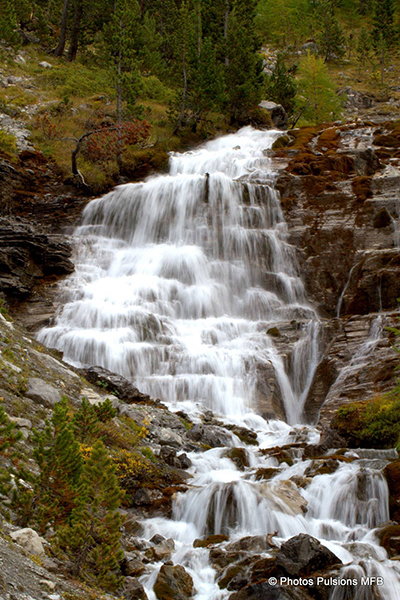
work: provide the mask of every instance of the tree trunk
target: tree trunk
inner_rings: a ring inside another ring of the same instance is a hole
[[[79,42],[79,37],[81,20],[83,12],[83,0],[76,0],[74,19],[72,31],[71,36],[71,43],[68,55],[68,60],[73,62],[76,58]]]
[[[66,41],[67,23],[69,0],[64,0],[63,10],[62,14],[61,23],[60,35],[58,44],[54,52],[54,55],[59,57],[63,55]]]

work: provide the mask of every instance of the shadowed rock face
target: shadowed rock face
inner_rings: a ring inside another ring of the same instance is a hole
[[[30,295],[34,286],[43,278],[51,276],[58,276],[68,274],[74,270],[74,266],[70,259],[72,252],[71,246],[60,236],[43,233],[39,232],[32,226],[24,222],[5,219],[0,219],[0,290],[13,299],[23,299]]]

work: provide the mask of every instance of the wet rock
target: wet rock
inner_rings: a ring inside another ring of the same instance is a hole
[[[307,502],[301,494],[297,490],[295,483],[289,480],[280,482],[272,487],[273,494],[281,499],[292,513],[301,515],[307,511]]]
[[[341,563],[340,559],[336,555],[323,545],[316,539],[306,534],[300,534],[291,538],[287,542],[283,543],[276,557],[276,565],[292,576],[306,576],[317,571],[323,570]]]
[[[197,424],[187,432],[187,437],[195,441],[211,448],[228,446],[231,442],[231,437],[225,430],[218,426],[206,426],[202,424]]]
[[[175,545],[174,540],[170,538],[166,539],[159,535],[156,535],[151,538],[150,542],[155,546],[148,551],[151,551],[152,557],[155,561],[162,561],[164,562],[170,559],[171,556],[175,549]]]
[[[389,213],[386,208],[382,208],[374,215],[373,220],[373,227],[377,229],[386,228],[384,227],[392,226],[393,223],[391,215]]]
[[[108,392],[115,395],[124,402],[129,403],[145,403],[150,401],[152,399],[147,394],[143,394],[124,377],[99,366],[95,366],[84,370],[83,372],[87,380],[91,383],[100,386]]]
[[[239,552],[241,551],[255,553],[260,553],[265,552],[271,549],[271,545],[269,544],[267,535],[261,535],[259,536],[248,536],[240,539],[227,545],[224,549],[228,552]]]
[[[122,574],[126,576],[138,577],[144,573],[146,568],[142,561],[138,559],[137,555],[133,553],[126,552],[123,560],[120,566]]]
[[[193,543],[193,547],[207,548],[211,546],[214,546],[221,543],[229,540],[229,536],[228,535],[218,534],[212,534],[214,535],[210,535],[203,539],[195,539]]]
[[[183,445],[183,438],[177,433],[167,428],[163,427],[161,428],[153,429],[152,433],[153,437],[157,438],[157,442],[161,445],[172,446],[179,448]]]
[[[288,116],[285,110],[282,105],[269,101],[263,100],[259,105],[262,109],[266,110],[269,114],[272,122],[274,126],[278,129],[284,130],[287,129],[288,121]]]
[[[191,598],[195,592],[192,578],[186,571],[182,565],[164,565],[160,569],[154,587],[155,594],[158,600],[187,600]]]
[[[168,465],[176,468],[184,470],[190,468],[192,463],[185,453],[177,454],[177,450],[174,448],[167,445],[161,447],[159,454],[159,458]]]
[[[134,493],[131,497],[131,502],[132,506],[148,506],[155,502],[163,497],[163,493],[160,491],[155,489],[141,488]]]
[[[275,476],[280,470],[279,468],[269,467],[265,467],[257,469],[256,474],[256,480],[264,479],[265,480],[269,480]]]
[[[127,576],[129,577],[125,577],[123,588],[123,596],[125,600],[148,600],[148,597],[143,587],[136,577]]]
[[[390,558],[399,558],[400,554],[400,525],[390,525],[380,530],[378,534],[381,546],[385,548]]]
[[[24,548],[27,553],[41,557],[45,557],[45,553],[41,537],[37,533],[37,532],[30,528],[25,528],[9,533],[12,540]]]
[[[32,400],[39,404],[41,404],[47,408],[52,409],[56,403],[61,401],[61,396],[58,390],[41,379],[39,378],[30,378],[28,381],[28,387],[27,391],[25,395]]]
[[[386,478],[389,490],[389,505],[390,515],[392,519],[400,523],[400,460],[395,460],[385,467],[383,472]]]
[[[268,582],[264,581],[259,583],[251,584],[247,586],[238,592],[231,594],[229,598],[231,600],[306,600],[310,598],[308,594],[299,588],[293,587],[272,586]]]
[[[249,467],[248,457],[245,448],[230,448],[224,452],[223,456],[224,456],[232,460],[239,470],[243,470],[247,467]]]

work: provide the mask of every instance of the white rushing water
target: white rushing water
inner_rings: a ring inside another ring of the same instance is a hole
[[[312,462],[295,455],[293,465],[280,464],[266,449],[294,442],[318,443],[317,429],[302,425],[303,409],[320,356],[319,319],[306,298],[274,183],[275,178],[267,151],[280,133],[247,128],[206,144],[195,151],[171,155],[169,174],[150,178],[142,183],[125,185],[90,203],[84,211],[82,226],[75,231],[76,272],[65,281],[61,294],[64,304],[53,326],[40,331],[39,341],[63,351],[65,359],[76,366],[101,365],[132,380],[140,390],[163,400],[173,410],[183,409],[193,417],[210,408],[222,420],[247,426],[257,432],[259,447],[248,447],[233,436],[231,444],[245,448],[249,466],[242,471],[226,456],[224,447],[190,455],[192,480],[188,492],[177,495],[171,519],[159,518],[145,520],[146,540],[156,533],[175,539],[174,563],[181,563],[193,577],[197,600],[221,600],[231,593],[220,589],[206,549],[193,548],[193,539],[213,533],[227,533],[231,539],[276,532],[276,544],[302,531],[318,538],[344,562],[342,576],[362,577],[366,574],[382,574],[386,583],[379,588],[380,598],[394,600],[400,597],[399,569],[379,546],[373,529],[388,520],[388,489],[381,472],[357,462],[342,463],[334,474],[319,474],[299,488],[294,481],[305,477]],[[260,365],[271,365],[288,423],[261,418],[257,388]],[[298,331],[287,356],[280,354],[278,342],[268,329],[293,322]],[[156,598],[152,589],[161,563],[157,563],[141,579],[150,600]],[[269,481],[257,479],[257,468],[276,467],[276,475]],[[378,598],[371,586],[364,587],[358,598]],[[334,600],[350,598],[341,588],[332,591]]]

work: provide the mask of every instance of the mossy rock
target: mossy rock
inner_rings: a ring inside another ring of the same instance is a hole
[[[261,468],[257,469],[256,474],[256,480],[269,480],[275,476],[280,470],[280,469],[272,467],[267,467],[265,468]]]
[[[386,478],[388,484],[389,492],[389,503],[390,515],[392,519],[400,523],[400,459],[389,463],[385,468],[383,472]]]
[[[352,189],[354,194],[359,202],[364,202],[368,198],[372,197],[373,195],[371,188],[371,177],[356,177],[352,182]]]
[[[267,330],[267,334],[272,337],[281,337],[281,334],[278,328],[276,327],[272,327]]]
[[[217,545],[229,540],[229,536],[222,534],[214,534],[207,537],[203,539],[196,539],[193,543],[193,547],[198,548],[206,548]]]
[[[249,467],[248,457],[245,448],[230,448],[224,452],[223,456],[231,459],[238,468],[238,469],[243,470],[247,467]]]
[[[391,525],[386,527],[379,532],[379,536],[380,544],[387,552],[390,558],[400,556],[400,525]]]
[[[286,134],[281,136],[273,143],[272,148],[274,150],[278,150],[282,148],[288,147],[294,140],[294,138]]]
[[[230,590],[235,589],[236,586],[233,588],[229,585],[233,579],[245,573],[247,569],[243,565],[239,565],[235,564],[228,567],[224,573],[222,577],[218,582],[218,586],[222,589],[228,589]]]
[[[374,216],[373,221],[373,227],[377,229],[384,228],[390,226],[392,223],[392,219],[386,208],[383,208],[377,212]]]

